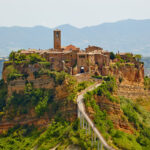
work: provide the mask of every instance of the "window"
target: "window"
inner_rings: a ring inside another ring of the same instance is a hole
[[[85,58],[85,55],[80,55],[79,58]]]

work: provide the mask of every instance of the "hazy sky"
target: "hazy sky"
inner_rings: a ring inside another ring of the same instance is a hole
[[[29,26],[42,25],[50,27],[53,27],[64,24],[70,24],[79,27],[95,25],[106,22],[112,22],[120,20],[129,19],[150,19],[150,0],[0,0],[0,26],[15,26],[13,25],[22,26]]]

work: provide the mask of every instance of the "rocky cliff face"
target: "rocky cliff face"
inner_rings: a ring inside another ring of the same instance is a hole
[[[8,63],[10,62],[7,62],[5,63],[4,64],[3,70],[2,77],[3,78],[5,82],[7,82],[7,78],[10,73],[11,73],[13,69],[17,71],[19,73],[25,75],[26,79],[29,80],[34,80],[35,78],[35,77],[34,73],[37,72],[42,68],[44,67],[40,64],[39,63],[31,64],[24,63],[16,64],[12,62]]]
[[[144,81],[144,65],[142,64],[138,64],[137,66],[129,64],[119,64],[121,65],[116,66],[118,65],[114,65],[107,67],[103,67],[102,71],[102,75],[113,75],[118,78],[122,78],[124,82],[128,83],[128,82],[132,83],[136,82],[137,83],[141,83],[141,85]]]
[[[36,89],[42,89],[53,90],[54,92],[53,103],[48,104],[48,109],[44,114],[43,116],[38,117],[32,105],[29,105],[28,112],[29,113],[23,114],[16,113],[16,115],[13,115],[16,110],[18,113],[21,108],[20,107],[16,108],[19,110],[17,110],[10,106],[5,112],[0,119],[0,133],[1,133],[18,124],[23,125],[27,124],[29,125],[33,124],[38,127],[40,127],[48,125],[51,120],[55,117],[56,117],[56,114],[69,121],[72,121],[76,119],[77,115],[77,106],[73,99],[67,100],[69,94],[73,92],[75,84],[70,84],[70,80],[75,80],[70,76],[63,79],[62,79],[62,75],[61,77],[59,77],[62,81],[62,83],[56,83],[55,78],[58,78],[58,77],[51,76],[49,75],[43,74],[37,77],[35,77],[34,72],[40,71],[41,67],[39,64],[29,65],[22,64],[20,65],[14,65],[14,68],[19,71],[19,73],[23,74],[27,74],[29,75],[25,78],[20,77],[16,79],[10,81],[6,80],[9,73],[9,69],[8,71],[7,67],[13,64],[5,64],[3,72],[3,78],[6,84],[7,84],[8,91],[7,102],[5,103],[9,103],[9,99],[13,94],[14,92],[23,96],[25,89],[27,83],[32,83],[33,88]],[[60,74],[62,73],[57,73]]]
[[[118,88],[117,93],[118,96],[122,96],[133,99],[141,98],[148,99],[150,98],[150,92],[149,90],[145,90],[144,87],[145,86],[134,84],[126,84],[122,83],[124,84],[118,84]]]
[[[8,83],[8,96],[11,96],[13,92],[19,93],[24,91],[26,83],[26,81],[30,82],[32,83],[34,88],[40,88],[49,89],[53,89],[55,85],[54,80],[51,78],[45,75],[37,79],[27,80],[19,79],[11,81]]]

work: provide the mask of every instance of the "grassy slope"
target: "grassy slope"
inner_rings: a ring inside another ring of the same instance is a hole
[[[142,149],[146,150],[150,149],[150,113],[143,108],[138,102],[134,102],[131,100],[127,99],[123,97],[116,97],[112,96],[115,88],[115,83],[114,81],[110,79],[104,83],[99,87],[93,91],[86,94],[84,99],[85,101],[86,107],[91,107],[91,109],[95,111],[94,112],[93,118],[96,125],[103,135],[108,142],[110,144],[115,147],[120,149],[131,150],[131,149],[136,150],[142,150]],[[123,112],[123,116],[122,117],[128,121],[134,132],[131,134],[119,130],[119,129],[115,128],[110,116],[107,112],[107,110],[101,110],[95,99],[95,95],[102,96],[106,98],[114,104],[120,104],[120,107]]]

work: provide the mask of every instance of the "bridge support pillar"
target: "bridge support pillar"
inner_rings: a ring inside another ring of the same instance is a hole
[[[82,119],[83,123],[82,121],[83,125],[82,123],[83,126],[83,130],[84,128],[84,116]]]
[[[86,123],[86,135],[87,133],[87,128],[88,124],[87,126],[87,120]]]
[[[97,138],[95,133],[94,136],[94,143],[96,143],[96,138]]]
[[[79,109],[78,110],[77,112],[78,118],[81,118],[81,113]]]
[[[98,139],[97,148],[99,150],[100,150],[100,143]]]
[[[100,150],[103,150],[103,144],[101,142],[101,145]]]

